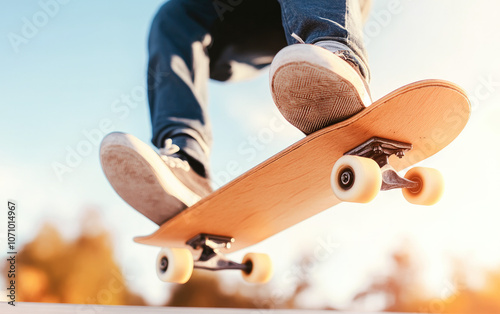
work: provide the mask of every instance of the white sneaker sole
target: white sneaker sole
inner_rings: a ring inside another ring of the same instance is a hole
[[[156,223],[161,224],[181,211],[199,201],[200,197],[184,185],[173,173],[157,153],[147,145],[132,135],[115,132],[108,135],[103,139],[100,149],[100,159],[103,170],[108,180],[117,193],[131,206]]]
[[[328,50],[313,45],[303,44],[296,44],[284,48],[276,56],[271,64],[270,75],[270,88],[274,101],[282,114],[290,123],[306,134],[310,133],[345,119],[359,112],[371,103],[369,94],[360,75],[345,61]]]

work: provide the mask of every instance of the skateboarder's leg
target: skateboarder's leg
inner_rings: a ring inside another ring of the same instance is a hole
[[[234,79],[248,78],[269,64],[274,56],[286,43],[280,16],[281,12],[279,2],[270,0],[258,0],[239,2],[219,0],[171,0],[161,7],[152,23],[149,41],[149,60],[148,74],[149,100],[153,134],[152,143],[159,148],[163,147],[166,139],[172,139],[173,143],[181,148],[181,153],[187,157],[191,166],[200,175],[208,177],[208,157],[212,140],[209,119],[207,115],[207,85],[209,77],[216,80],[223,81]]]
[[[212,41],[210,29],[218,17],[211,1],[189,0],[171,0],[160,8],[152,22],[149,39],[148,92],[153,135],[152,140],[153,144],[159,148],[164,147],[166,139],[172,138],[174,144],[180,147],[191,158],[190,163],[200,175],[207,176],[208,157],[211,141],[210,124],[208,114],[207,84],[209,77],[209,58],[206,50]]]
[[[288,43],[293,44],[297,43],[297,38],[291,35],[295,34],[308,44],[325,45],[335,45],[346,51],[346,54],[360,67],[360,71],[367,80],[369,79],[369,72],[365,48],[363,42],[363,36],[362,32],[363,24],[363,13],[366,14],[366,8],[369,4],[367,0],[312,0],[308,1],[290,0],[279,0],[282,8],[283,21],[283,25]]]
[[[234,7],[227,7],[220,13],[224,19],[217,20],[212,30],[213,42],[208,51],[210,59],[210,78],[220,81],[230,81],[250,78],[269,65],[278,51],[287,45],[281,19],[281,9],[277,0],[267,0],[235,1],[230,0],[226,3],[233,3]]]
[[[281,24],[279,3],[272,1],[262,0],[247,1],[229,10],[216,10],[214,4],[220,4],[224,0],[171,0],[160,9],[152,24],[149,44],[150,60],[148,74],[149,95],[153,132],[153,142],[160,150],[160,155],[147,145],[131,135],[120,133],[109,134],[102,142],[100,154],[102,167],[109,181],[117,193],[130,205],[156,223],[161,224],[211,192],[208,176],[208,158],[211,142],[210,126],[207,115],[207,97],[206,92],[209,76],[222,81],[251,74],[249,69],[258,70],[268,64],[279,49],[287,44]],[[244,71],[235,64],[244,64]]]
[[[208,158],[211,142],[210,126],[207,115],[207,85],[209,77],[222,81],[249,75],[248,71],[241,71],[234,64],[245,64],[245,69],[260,69],[269,63],[278,50],[286,45],[285,33],[280,17],[281,9],[277,2],[270,0],[257,0],[240,2],[221,0],[170,0],[159,11],[152,24],[149,44],[150,60],[148,71],[149,98],[153,132],[153,142],[161,151],[161,157],[143,143],[129,135],[112,133],[101,144],[101,163],[108,179],[120,196],[132,206],[157,223],[161,223],[210,192],[208,177]],[[181,148],[177,153],[174,148]],[[302,31],[296,31],[303,36]]]
[[[362,37],[363,13],[367,14],[367,0],[312,0],[308,1],[290,0],[279,0],[281,5],[283,24],[289,45],[276,56],[271,67],[271,91],[276,104],[287,120],[307,134],[345,119],[355,114],[371,103],[368,85],[370,74]],[[309,45],[291,45],[295,43],[301,43]]]
[[[297,43],[296,39],[292,37],[293,29],[302,34],[305,28],[316,28],[315,21],[319,18],[314,13],[315,8],[310,6],[307,1],[295,1],[297,7],[307,6],[312,10],[310,14],[303,13],[295,19],[303,19],[303,24],[298,27],[289,27],[287,22],[283,22],[281,18],[282,13],[286,18],[284,10],[282,11],[278,0],[254,0],[241,2],[234,7],[224,7],[220,13],[224,17],[223,21],[218,20],[212,30],[213,44],[209,47],[210,67],[210,77],[216,80],[223,81],[242,78],[248,78],[251,74],[256,72],[250,69],[259,70],[269,65],[278,51],[288,45]],[[354,50],[362,52],[363,61],[366,59],[363,44],[361,38],[361,25],[369,14],[371,0],[355,0],[361,15],[361,20],[358,25],[349,27],[349,38],[356,38],[359,48]],[[347,41],[340,36],[334,36],[338,29],[333,30],[325,30],[325,40],[339,39],[337,41]],[[329,15],[346,15],[345,8],[334,11]],[[334,2],[345,2],[345,0],[337,1],[328,0],[328,4],[332,2],[338,7]],[[237,64],[244,64],[244,67],[238,67]],[[317,42],[321,40],[313,40]]]
[[[152,23],[149,41],[148,92],[153,133],[153,142],[160,150],[160,155],[148,145],[131,135],[120,133],[111,133],[102,141],[100,154],[102,167],[109,181],[117,193],[130,205],[159,225],[211,192],[210,182],[207,178],[208,157],[211,140],[210,127],[207,115],[207,84],[209,76],[209,60],[207,49],[212,41],[209,30],[218,17],[211,0],[171,0],[160,8]]]

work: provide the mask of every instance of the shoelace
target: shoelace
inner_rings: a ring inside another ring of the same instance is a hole
[[[188,162],[172,155],[180,151],[180,147],[172,143],[172,139],[167,139],[165,142],[165,147],[161,149],[160,150],[160,156],[165,163],[172,168],[179,168],[183,170],[187,171],[191,170]]]
[[[293,33],[290,35],[300,43],[303,44],[305,44],[304,40],[299,36],[295,33]]]

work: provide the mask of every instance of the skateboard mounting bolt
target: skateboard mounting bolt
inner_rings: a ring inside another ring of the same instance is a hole
[[[373,152],[376,154],[381,154],[383,151],[381,145],[375,145],[373,148]]]
[[[349,168],[345,168],[341,173],[339,177],[339,184],[343,189],[347,190],[351,188],[354,182],[354,172]]]
[[[402,150],[398,151],[397,150],[396,155],[397,157],[401,158],[405,155],[404,151],[400,151]]]
[[[165,257],[164,256],[161,260],[160,265],[160,269],[163,273],[164,272],[167,270],[168,266],[168,259]]]

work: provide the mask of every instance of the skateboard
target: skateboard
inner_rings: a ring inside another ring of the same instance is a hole
[[[156,267],[159,278],[167,282],[184,283],[188,281],[194,268],[213,270],[235,269],[240,271],[247,282],[264,283],[272,277],[272,262],[267,254],[253,253],[246,254],[242,262],[233,262],[225,254],[248,247],[344,201],[349,202],[367,203],[375,197],[380,190],[402,189],[404,198],[412,204],[429,205],[438,202],[443,190],[443,179],[438,170],[415,166],[402,177],[398,172],[435,154],[452,142],[464,128],[470,116],[470,102],[465,92],[455,84],[439,80],[426,80],[407,85],[392,92],[349,119],[311,134],[243,174],[164,223],[153,234],[134,238],[139,243],[162,247],[157,259]]]

